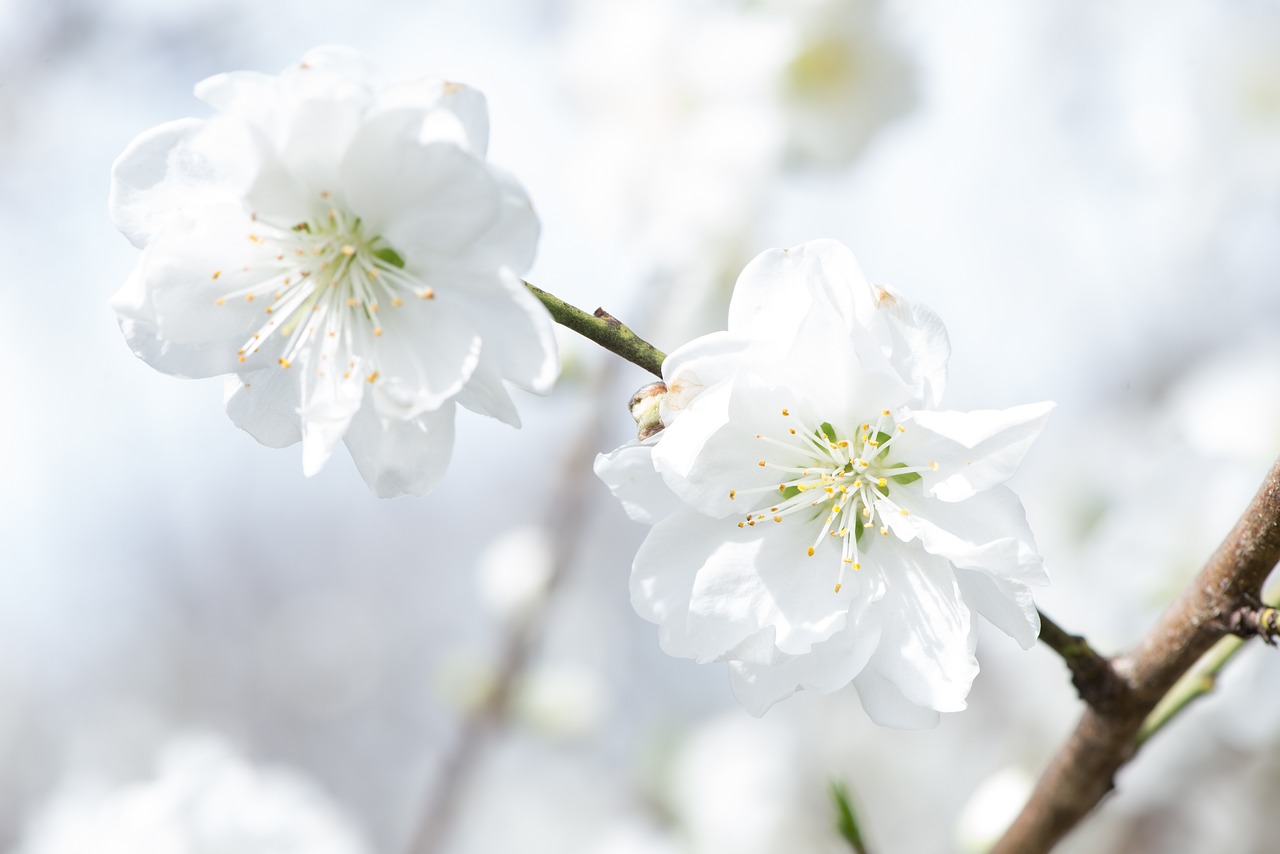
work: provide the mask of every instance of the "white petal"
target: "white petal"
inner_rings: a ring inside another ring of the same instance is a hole
[[[518,411],[505,386],[502,375],[491,357],[487,357],[489,341],[486,340],[480,354],[480,358],[468,381],[453,398],[454,402],[476,413],[499,420],[518,429],[521,425]]]
[[[647,444],[635,443],[624,445],[608,454],[600,454],[595,458],[594,471],[621,503],[628,516],[639,523],[654,524],[677,510],[682,504],[666,485],[661,476],[654,467],[652,457],[652,442]]]
[[[383,334],[370,340],[372,352],[366,361],[380,374],[373,385],[375,402],[381,415],[403,421],[439,407],[455,396],[472,377],[479,360],[482,341],[455,300],[450,299],[447,293],[441,293],[433,300],[407,300],[402,307],[385,309],[378,315]]]
[[[111,299],[111,305],[118,315],[121,328],[127,343],[134,354],[156,369],[174,376],[200,378],[226,374],[242,368],[235,351],[229,349],[221,342],[209,344],[176,344],[163,338],[156,327],[155,310],[139,272],[135,270],[127,280],[125,286]]]
[[[109,203],[109,210],[114,224],[136,246],[144,248],[162,228],[173,220],[174,214],[206,203],[211,194],[215,200],[229,197],[218,185],[222,170],[193,147],[193,141],[205,128],[206,122],[195,119],[184,119],[160,125],[137,136],[113,164]]]
[[[799,405],[802,401],[799,395],[785,389],[773,388],[748,375],[738,375],[703,392],[691,401],[681,416],[663,430],[654,451],[655,466],[675,493],[690,505],[709,515],[719,517],[748,512],[751,508],[731,497],[731,490],[745,490],[778,483],[781,476],[775,471],[758,463],[776,455],[758,436],[762,435],[783,436],[796,419],[782,414],[787,405]]]
[[[864,669],[853,681],[864,709],[873,722],[880,726],[908,730],[930,729],[937,726],[940,717],[937,711],[908,701],[896,685],[871,669]]]
[[[421,144],[416,138],[424,115],[417,111],[407,110],[378,114],[365,122],[350,144],[340,168],[347,199],[371,233],[383,236],[408,262],[409,270],[427,269],[434,255],[464,256],[471,244],[496,224],[502,211],[502,191],[497,181],[480,160],[462,148],[448,143]]]
[[[364,407],[347,430],[345,440],[359,473],[378,497],[388,498],[407,494],[422,495],[436,485],[445,473],[454,443],[454,406],[448,404],[435,411],[424,413],[409,422],[382,421],[369,407]]]
[[[404,108],[419,108],[428,114],[421,137],[422,141],[453,141],[466,146],[479,157],[486,155],[489,133],[489,123],[485,96],[479,91],[466,85],[438,80],[420,80],[391,85],[380,92],[374,109],[382,111]],[[434,121],[434,116],[438,113],[450,116],[455,120],[451,123]]]
[[[957,568],[955,576],[967,604],[995,626],[1018,642],[1023,649],[1030,649],[1035,643],[1040,631],[1040,618],[1030,589],[1023,584],[1003,578],[996,578],[978,571]]]
[[[438,296],[456,304],[483,339],[482,359],[492,362],[497,375],[521,388],[538,393],[546,393],[552,388],[559,373],[559,362],[553,322],[548,311],[516,276],[504,272],[498,275],[478,276],[473,274],[439,286]]]
[[[939,405],[945,388],[950,345],[944,324],[934,312],[921,304],[908,299],[894,289],[882,287],[877,289],[877,319],[883,322],[889,349],[889,360],[898,374],[914,387],[917,399],[921,400],[923,408],[932,409]]]
[[[769,250],[758,256],[744,269],[737,282],[730,305],[728,329],[735,334],[760,340],[793,337],[805,317],[812,311],[836,316],[847,330],[857,325],[865,326],[873,311],[872,292],[853,254],[841,244],[832,240],[815,240],[787,250]]]
[[[918,538],[926,551],[944,557],[959,567],[976,569],[1024,584],[1048,584],[1047,578],[1020,500],[1010,489],[998,485],[956,503],[928,497],[907,487],[892,489],[889,498],[894,499],[910,512],[905,517],[882,502],[877,502],[886,524],[901,540]]]
[[[813,647],[810,653],[788,658],[775,664],[755,664],[737,660],[729,662],[732,693],[752,715],[761,716],[774,704],[800,690],[813,690],[823,693],[831,693],[845,687],[862,671],[879,642],[880,626],[873,613],[865,612],[866,601],[862,603],[864,611],[856,616],[852,614],[845,629]]]
[[[1005,481],[1015,472],[1035,439],[1042,432],[1055,405],[1051,401],[999,410],[980,410],[969,412],[941,411],[918,411],[912,414],[917,430],[908,429],[901,454],[910,453],[912,459],[935,460],[940,464],[938,474],[924,476],[932,494],[943,501],[961,501],[978,492]],[[914,443],[929,444],[929,449],[907,451]],[[929,442],[930,434],[945,442]]]
[[[679,414],[702,391],[730,377],[738,370],[747,365],[754,354],[751,342],[726,332],[716,332],[696,338],[668,354],[662,364],[662,375],[668,390],[661,404],[661,416],[665,425],[671,425]]]
[[[318,472],[344,437],[361,406],[367,382],[359,359],[351,360],[325,337],[319,347],[313,347],[299,363],[285,370],[298,371],[301,394],[299,413],[302,422],[303,464],[304,474],[309,477]]]
[[[876,607],[884,628],[880,643],[869,664],[874,670],[894,683],[909,702],[941,711],[959,711],[965,707],[965,699],[979,668],[974,653],[976,636],[968,608],[963,601],[952,570],[945,560],[905,546],[892,549],[892,563],[887,556],[880,565],[888,581],[885,594]]]
[[[227,378],[224,391],[225,404],[228,415],[234,423],[264,445],[274,448],[287,447],[302,440],[302,430],[299,409],[301,394],[298,382],[299,371],[280,369],[278,365],[274,367]]]
[[[682,508],[656,524],[641,545],[634,560],[630,583],[631,602],[639,617],[659,625],[659,644],[664,652],[675,657],[696,658],[688,630],[688,618],[691,594],[697,571],[705,557],[709,541],[705,536],[706,517],[690,509]]]

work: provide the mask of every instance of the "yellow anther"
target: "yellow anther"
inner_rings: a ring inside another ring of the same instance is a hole
[[[767,466],[766,465],[766,461],[762,460],[758,461],[758,466],[763,467]]]
[[[379,373],[376,369],[370,375],[365,378],[367,382],[372,383],[376,381],[379,377]]]
[[[278,362],[281,367],[287,369],[291,367],[291,362],[283,358],[279,358]]]
[[[834,587],[834,591],[835,593],[839,593],[842,587],[842,583],[837,583]]]
[[[890,410],[886,409],[881,411],[883,416],[887,416],[891,415]]]
[[[775,515],[772,517],[774,521],[779,523],[782,521],[782,517],[779,515]]]
[[[240,363],[244,363],[246,361],[246,357],[242,355],[241,354],[238,358],[238,359]]]
[[[379,272],[377,268],[369,268],[366,273],[369,278],[376,278],[379,276]]]
[[[881,527],[880,532],[883,536],[887,536],[890,530],[886,527]]]
[[[435,293],[432,287],[428,287],[418,293],[418,297],[421,299],[425,299],[430,300],[435,298]]]
[[[770,510],[771,513],[776,513],[778,512],[780,508],[778,507],[771,507]]]
[[[856,489],[860,489],[862,486],[862,481],[860,480],[856,480],[853,484],[853,488]]]
[[[837,536],[842,538],[847,536],[848,532],[848,528],[842,528],[837,534]]]
[[[797,431],[793,428],[789,428],[789,432],[791,435],[795,435]]]
[[[887,478],[882,477],[877,480],[878,486],[883,487],[887,486]]]
[[[808,547],[807,552],[808,556],[813,556],[815,552],[814,548],[811,546],[812,547]]]
[[[212,275],[212,279],[216,280],[220,277],[221,273],[220,269],[219,271],[215,271]]]
[[[834,493],[834,489],[832,487],[828,486],[824,487],[824,491],[829,494]]]
[[[785,408],[781,410],[781,414],[784,416],[790,416],[789,409]]]
[[[860,563],[853,563],[851,567],[855,570],[860,570],[861,567]]]
[[[349,307],[355,307],[357,304],[357,300],[354,298],[348,298],[346,301],[346,305]]]
[[[936,461],[931,461],[929,464],[931,470],[936,471],[940,468]]]
[[[403,305],[403,299],[396,297],[398,298],[393,298],[392,303],[393,307],[399,307]]]
[[[899,511],[901,515],[905,516],[909,516],[909,511],[904,508]]]
[[[863,431],[869,431],[870,427],[869,423],[865,423],[859,428]]]
[[[813,488],[813,484],[799,483],[801,484],[796,484],[796,488],[801,492],[807,491]]]
[[[838,442],[839,447],[843,448],[847,448],[849,445],[848,441],[842,440]]]
[[[265,309],[265,313],[269,315],[273,313],[274,310],[272,306],[267,306]]]
[[[729,492],[729,496],[731,500],[735,499],[736,495],[736,490],[731,489]]]
[[[255,299],[255,295],[253,294],[247,294],[245,298],[247,302],[251,302]]]
[[[221,306],[225,304],[225,300],[221,297],[220,297],[216,299],[215,303],[216,305]]]
[[[875,527],[873,522],[867,521],[869,522],[864,523],[864,529],[870,529]]]
[[[755,433],[755,438],[760,439],[764,438],[763,437],[763,435],[758,433],[756,435]]]
[[[344,244],[341,249],[342,254],[349,257],[356,253],[355,247],[349,244]]]
[[[377,302],[369,303],[368,309],[369,307],[370,312],[376,313],[379,310],[379,306]]]
[[[740,528],[744,528],[744,523],[742,522],[740,522],[736,525]]]
[[[903,425],[897,425],[897,430],[901,433],[905,433],[906,429]]]
[[[374,337],[381,337],[383,333],[382,327],[376,327],[373,331]]]
[[[250,241],[255,243],[259,243],[264,242],[262,238],[255,234],[250,234],[249,237]]]

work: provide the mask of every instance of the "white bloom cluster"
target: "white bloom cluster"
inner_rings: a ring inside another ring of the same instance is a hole
[[[642,616],[660,625],[660,643],[668,654],[704,661],[728,661],[737,698],[756,715],[801,687],[830,693],[852,682],[873,721],[906,729],[936,724],[938,712],[962,710],[976,670],[974,610],[1029,648],[1040,626],[1029,587],[1048,582],[1019,499],[1004,486],[1047,421],[1052,403],[996,411],[939,411],[949,347],[944,327],[932,312],[890,289],[870,286],[849,250],[834,241],[815,241],[792,249],[767,251],[748,265],[735,285],[726,331],[698,338],[670,354],[662,367],[668,391],[660,407],[666,428],[648,441],[627,445],[597,459],[596,470],[635,519],[655,525],[635,557],[631,601]]]
[[[173,741],[163,755],[155,778],[102,793],[83,787],[71,787],[59,793],[33,823],[18,854],[78,854],[91,851],[100,854],[364,854],[369,854],[367,845],[336,807],[307,780],[285,770],[265,770],[252,767],[221,740],[211,736],[186,736]]]
[[[143,252],[132,277],[113,302],[134,352],[161,371],[190,378],[227,374],[226,407],[233,421],[269,447],[303,443],[304,472],[314,474],[344,439],[363,477],[379,496],[426,492],[442,476],[452,451],[455,403],[518,426],[519,418],[503,381],[534,391],[547,391],[558,372],[551,318],[518,278],[531,265],[540,227],[526,195],[514,180],[485,161],[489,125],[483,95],[459,84],[432,79],[383,85],[365,59],[349,49],[317,48],[276,77],[247,71],[217,75],[198,84],[195,94],[219,112],[214,118],[178,120],[138,136],[114,164],[110,209],[116,225]]]

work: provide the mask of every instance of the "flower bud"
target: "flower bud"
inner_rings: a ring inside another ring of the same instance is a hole
[[[664,382],[658,381],[644,386],[633,395],[628,405],[632,416],[637,424],[637,439],[642,442],[666,428],[660,417],[660,405],[667,392],[667,387]]]

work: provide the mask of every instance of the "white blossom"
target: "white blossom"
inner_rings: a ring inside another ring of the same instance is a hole
[[[902,727],[933,726],[938,712],[961,710],[976,672],[974,610],[1029,648],[1040,626],[1029,587],[1047,582],[1021,503],[1004,485],[1047,420],[1052,403],[1026,405],[1000,411],[939,411],[949,347],[944,327],[932,312],[891,289],[869,285],[849,250],[834,241],[815,241],[792,249],[767,251],[745,268],[733,294],[726,331],[698,338],[669,355],[663,369],[668,392],[662,403],[664,430],[648,442],[631,444],[598,458],[596,469],[634,518],[654,525],[635,558],[630,589],[637,613],[657,624],[664,651],[700,661],[727,660],[736,697],[756,715],[801,687],[829,693],[853,682],[869,715],[880,724]]]
[[[547,391],[557,371],[551,320],[517,277],[531,265],[539,228],[527,196],[513,179],[485,161],[489,125],[483,95],[465,86],[435,79],[383,85],[365,58],[345,48],[317,48],[276,77],[246,71],[217,75],[197,84],[196,95],[219,112],[213,118],[170,121],[138,136],[114,164],[110,211],[119,229],[144,252],[114,304],[132,349],[160,371],[191,378],[227,374],[226,407],[233,421],[269,447],[302,443],[305,474],[317,472],[344,439],[361,474],[379,496],[424,492],[441,477],[451,454],[455,403],[518,426],[519,418],[503,381],[536,391]]]
[[[309,781],[288,770],[254,768],[217,737],[187,735],[172,742],[162,756],[154,778],[110,790],[81,783],[60,790],[30,826],[19,854],[78,854],[89,851],[105,854],[366,854],[369,849],[359,833],[333,803]]]

